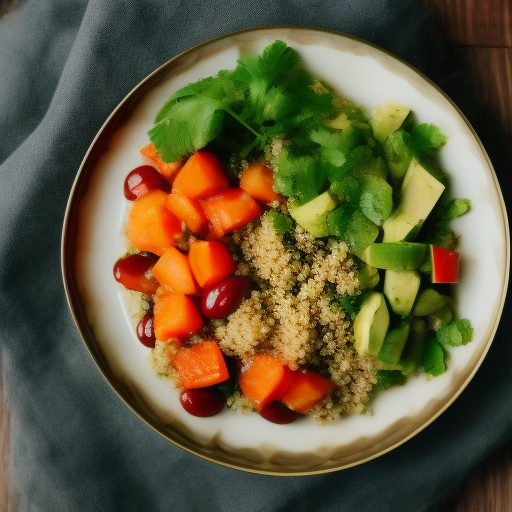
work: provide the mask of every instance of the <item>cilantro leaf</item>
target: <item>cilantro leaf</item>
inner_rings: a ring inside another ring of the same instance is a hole
[[[209,77],[188,85],[175,92],[159,111],[155,119],[155,125],[148,133],[150,139],[153,143],[162,159],[167,162],[177,161],[184,155],[202,148],[215,139],[221,132],[224,126],[224,117],[226,113],[233,117],[256,137],[260,137],[259,133],[238,116],[232,107],[238,104],[239,100],[229,73],[225,72],[216,77]]]
[[[392,133],[386,138],[382,144],[382,146],[384,157],[388,165],[391,176],[396,179],[400,179],[403,178],[407,171],[412,158],[412,153],[410,147],[410,134],[402,130],[399,130]]]
[[[361,194],[360,192],[361,186],[360,182],[355,178],[351,176],[348,176],[344,178],[333,182],[330,187],[330,192],[342,202],[354,203],[358,202]]]
[[[424,123],[416,126],[411,130],[410,137],[410,144],[417,153],[422,154],[433,155],[438,148],[445,144],[446,138],[436,125]]]
[[[405,384],[407,377],[401,371],[397,370],[378,370],[376,373],[377,382],[375,386],[378,390],[384,391],[389,389],[394,386],[401,385]]]
[[[345,242],[351,252],[357,255],[361,253],[370,243],[374,242],[379,233],[379,229],[377,225],[368,219],[361,211],[350,204],[343,203],[328,214],[327,219],[327,224],[330,234],[337,236]]]
[[[171,105],[167,106],[169,118],[165,117],[148,132],[149,137],[163,160],[167,162],[172,162],[180,160],[182,156],[205,146],[214,139],[221,131],[224,114],[222,102],[211,98],[195,98],[191,96],[180,101],[176,101]]]
[[[372,291],[373,290],[366,290],[354,296],[348,295],[337,295],[335,299],[335,304],[342,309],[349,318],[353,321],[356,317],[367,298]]]
[[[282,238],[286,233],[290,232],[293,226],[293,222],[291,218],[286,215],[281,213],[276,210],[272,209],[265,214],[270,217],[273,222],[273,226],[277,234]]]
[[[472,338],[472,334],[473,330],[468,319],[452,320],[449,324],[443,327],[436,332],[436,338],[438,342],[445,346],[457,346],[464,345],[470,342]]]
[[[446,371],[445,357],[443,348],[436,338],[427,338],[424,344],[422,357],[420,363],[426,373],[433,376],[437,376],[440,375]]]
[[[468,212],[471,207],[471,203],[469,199],[453,199],[445,206],[443,208],[439,214],[439,218],[445,220],[449,220],[460,216]]]
[[[278,169],[274,176],[274,180],[277,191],[289,197],[294,197],[299,205],[303,204],[313,199],[318,195],[316,185],[316,163],[314,157],[310,155],[297,155],[292,153],[289,148],[283,148],[276,159]]]
[[[388,218],[393,207],[393,189],[384,178],[371,174],[367,174],[362,179],[361,193],[359,203],[361,210],[367,218],[377,225],[381,225],[384,220]]]

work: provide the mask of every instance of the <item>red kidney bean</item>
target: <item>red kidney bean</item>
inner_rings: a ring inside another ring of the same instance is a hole
[[[180,402],[183,407],[189,414],[200,417],[208,417],[213,416],[221,412],[225,405],[225,398],[223,393],[218,388],[212,387],[204,387],[206,388],[187,389],[183,390],[180,395]]]
[[[260,411],[260,415],[265,419],[271,422],[278,424],[287,424],[291,423],[301,416],[301,413],[292,410],[288,408],[280,402],[274,401],[269,404]]]
[[[150,348],[155,348],[155,337],[153,323],[153,312],[148,312],[142,317],[137,326],[136,330],[138,338],[143,345]]]
[[[133,254],[119,259],[115,264],[113,270],[114,276],[116,280],[130,290],[137,291],[150,295],[154,294],[159,286],[158,281],[150,275],[150,271],[156,262],[158,257],[150,253],[142,253],[138,254]]]
[[[206,317],[212,319],[220,319],[225,318],[238,309],[251,284],[251,280],[245,276],[236,276],[226,278],[204,290],[201,300],[201,310]]]
[[[125,179],[124,186],[124,191],[125,197],[129,200],[134,200],[151,190],[158,189],[162,190],[165,192],[170,192],[171,187],[168,181],[154,168],[148,165],[144,165],[136,168],[129,173]]]

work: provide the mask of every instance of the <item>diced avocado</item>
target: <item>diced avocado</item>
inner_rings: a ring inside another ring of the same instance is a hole
[[[389,170],[390,175],[396,180],[403,178],[408,169],[412,159],[412,153],[405,141],[408,134],[400,130],[390,134],[383,142],[383,148],[384,154]]]
[[[428,323],[432,330],[437,331],[443,327],[449,324],[453,317],[452,311],[449,306],[446,304],[433,313],[428,317]]]
[[[383,242],[394,242],[413,238],[417,233],[428,216],[444,190],[445,186],[435,178],[413,158],[404,178],[401,190],[401,196],[399,205],[383,223],[384,236],[383,237]]]
[[[416,269],[420,267],[424,261],[428,246],[425,244],[401,242],[395,243],[372,243],[364,250],[360,257],[366,263],[377,268],[393,270],[397,271],[411,269]]]
[[[410,329],[409,321],[403,321],[398,327],[388,330],[383,342],[382,346],[377,357],[382,362],[392,365],[398,363],[402,354],[404,348],[406,344]]]
[[[336,118],[332,119],[326,119],[322,122],[327,127],[339,130],[348,130],[351,128],[352,124],[345,113],[341,112]]]
[[[373,131],[374,137],[381,142],[391,133],[399,129],[409,113],[411,109],[395,104],[387,104],[376,109],[372,118],[370,121]]]
[[[389,326],[389,315],[384,296],[378,292],[372,292],[366,300],[354,321],[354,326],[355,348],[360,355],[370,355],[377,356],[380,350]]]
[[[327,191],[301,206],[290,209],[290,214],[298,224],[308,231],[312,235],[317,238],[327,236],[330,234],[328,229],[326,220],[329,213],[336,207],[337,203],[336,199]]]
[[[412,313],[413,316],[426,316],[431,315],[450,301],[449,297],[443,295],[431,288],[427,288],[420,293],[413,308]]]
[[[423,352],[424,341],[428,332],[428,328],[424,319],[420,318],[415,318],[411,321],[408,339],[398,363],[399,367],[406,373],[414,372],[420,363]]]
[[[419,288],[421,279],[419,274],[414,270],[404,270],[400,271],[386,270],[383,290],[392,310],[397,314],[403,316],[409,315],[413,307]]]
[[[385,363],[381,361],[377,358],[374,363],[374,366],[377,371],[397,371],[402,372],[403,370],[403,366],[399,363],[393,364]]]
[[[359,269],[358,276],[359,284],[359,288],[362,290],[368,288],[374,288],[379,282],[380,278],[378,270],[374,267],[362,263],[358,265]]]

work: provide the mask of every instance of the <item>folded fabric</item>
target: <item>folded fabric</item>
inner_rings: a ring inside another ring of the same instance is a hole
[[[482,369],[454,405],[422,433],[387,455],[348,470],[316,476],[283,478],[244,473],[210,463],[183,451],[154,432],[127,408],[100,374],[81,339],[68,309],[60,273],[60,237],[67,199],[80,162],[104,120],[129,91],[158,66],[189,47],[222,34],[257,26],[288,25],[319,27],[351,34],[378,44],[416,66],[466,107],[452,63],[446,56],[429,15],[415,0],[270,0],[172,1],[26,0],[0,20],[0,223],[2,235],[0,239],[0,343],[3,381],[12,417],[11,452],[11,477],[19,510],[57,511],[164,510],[258,510],[417,511],[426,510],[465,476],[476,463],[510,437],[512,412],[503,405],[511,402],[512,374],[506,366],[512,355],[512,346],[506,342],[504,320]],[[498,173],[505,168],[495,162]]]

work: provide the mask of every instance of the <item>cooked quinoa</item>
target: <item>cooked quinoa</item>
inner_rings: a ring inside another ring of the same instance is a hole
[[[263,215],[260,219],[247,225],[231,236],[228,241],[238,260],[237,274],[250,276],[257,287],[226,320],[212,320],[187,342],[191,345],[206,339],[216,339],[225,355],[238,357],[242,365],[249,363],[255,353],[265,351],[293,369],[310,368],[322,374],[336,384],[335,391],[307,413],[319,423],[334,420],[347,413],[364,411],[364,404],[368,401],[369,393],[376,381],[372,358],[361,358],[354,350],[352,325],[341,309],[333,305],[333,293],[355,295],[360,290],[356,266],[343,242],[317,240],[298,225],[284,240],[277,234],[270,215]],[[156,372],[177,382],[177,376],[170,363],[176,345],[171,340],[166,342],[157,341],[152,357]],[[254,410],[247,398],[237,390],[228,400],[228,407],[247,413]]]
[[[265,214],[224,240],[230,247],[238,264],[236,274],[249,276],[255,284],[255,288],[234,313],[224,320],[212,320],[186,342],[192,344],[208,339],[216,339],[225,355],[238,357],[242,365],[250,363],[255,353],[264,352],[274,356],[293,370],[301,368],[315,370],[336,384],[335,390],[307,413],[319,423],[336,420],[343,414],[363,412],[376,378],[373,359],[360,357],[352,346],[354,342],[352,324],[343,311],[333,303],[333,294],[352,295],[359,293],[359,283],[356,265],[343,242],[332,239],[316,239],[299,225],[294,225],[293,230],[283,238],[275,231],[272,218]],[[171,379],[179,386],[179,378],[170,363],[177,345],[171,340],[165,342],[157,341],[151,358],[157,373]],[[255,410],[244,395],[237,391],[226,401],[229,408],[247,413]],[[186,229],[179,248],[185,248],[194,238]],[[286,203],[277,203],[271,206],[287,214]],[[274,153],[281,148],[273,148]]]

